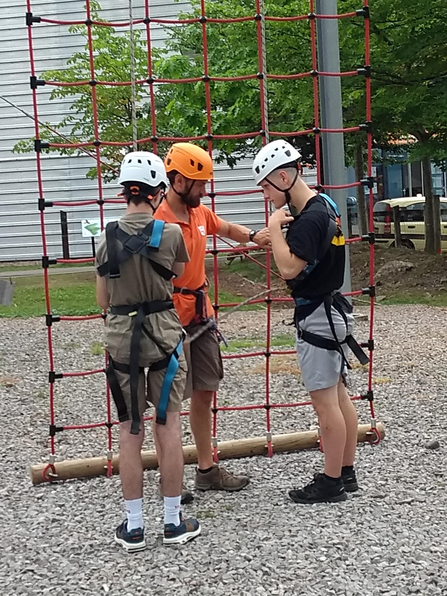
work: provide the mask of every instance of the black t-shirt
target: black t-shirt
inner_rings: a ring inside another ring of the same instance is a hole
[[[307,269],[302,276],[302,280],[293,284],[292,296],[296,298],[315,299],[339,289],[343,285],[345,262],[345,245],[331,243],[325,253],[323,254],[327,241],[330,219],[331,208],[323,197],[316,196],[310,199],[303,210],[290,225],[287,235],[286,240],[291,252],[308,264]]]

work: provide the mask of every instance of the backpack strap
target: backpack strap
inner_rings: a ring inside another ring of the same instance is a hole
[[[108,270],[109,276],[111,279],[120,277],[119,259],[118,252],[118,248],[116,238],[116,234],[118,227],[118,222],[117,221],[113,222],[109,222],[106,227],[106,231],[105,233],[107,246],[108,262]],[[101,267],[97,269],[100,275],[101,275],[99,270]]]
[[[136,234],[129,234],[119,227],[118,222],[109,222],[106,227],[106,236],[108,260],[97,268],[98,275],[103,276],[108,274],[111,279],[120,277],[120,266],[130,258],[133,254],[139,254],[147,259],[156,273],[169,282],[175,275],[172,271],[162,265],[151,258],[154,252],[158,251],[161,241],[165,222],[158,220],[152,220],[145,228]],[[117,240],[123,245],[122,250],[118,251]]]

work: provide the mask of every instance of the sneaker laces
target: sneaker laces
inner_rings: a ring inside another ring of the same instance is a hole
[[[235,479],[238,477],[234,473],[230,471],[225,468],[220,468],[219,466],[219,470],[220,474],[222,480],[230,480]]]

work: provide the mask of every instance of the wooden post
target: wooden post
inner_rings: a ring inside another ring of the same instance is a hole
[[[400,215],[400,210],[399,206],[396,206],[392,208],[393,212],[394,232],[395,240],[395,247],[398,248],[402,247],[402,243]]]
[[[48,474],[48,479],[54,481],[67,479],[92,477],[106,474],[107,468],[107,457],[95,457],[93,458],[61,461],[54,464],[55,470],[55,475]],[[267,455],[267,444],[265,436],[222,442],[218,444],[219,459],[224,459],[246,457],[256,455]],[[318,431],[307,431],[274,436],[272,439],[273,451],[277,453],[316,448],[318,447]],[[46,464],[32,465],[30,470],[32,483],[36,485],[47,481],[42,475],[47,468]],[[144,469],[156,469],[158,465],[157,457],[155,451],[146,451],[141,454]],[[370,424],[358,426],[358,442],[367,442],[376,438],[371,432]],[[190,445],[183,448],[184,460],[185,464],[197,463],[197,453],[195,445]],[[119,456],[115,455],[112,460],[112,469],[114,474],[119,474]],[[382,439],[385,434],[383,425],[379,423],[377,429]]]

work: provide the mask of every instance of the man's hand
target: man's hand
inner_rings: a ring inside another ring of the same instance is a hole
[[[286,211],[282,208],[275,211],[271,216],[268,224],[269,230],[280,228],[285,225],[290,223],[294,221],[294,217],[290,215],[290,213]]]
[[[264,228],[264,229],[257,231],[253,238],[253,242],[259,246],[259,247],[263,247],[266,248],[271,247],[270,234],[269,230],[268,228]]]

